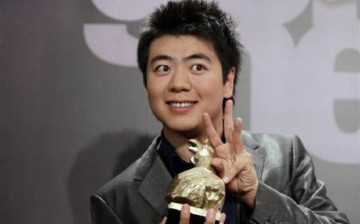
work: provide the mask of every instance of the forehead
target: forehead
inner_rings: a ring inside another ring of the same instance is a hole
[[[213,46],[211,42],[199,37],[191,35],[163,35],[153,40],[150,46],[149,51],[149,61],[154,57],[161,55],[165,55],[170,56],[174,58],[179,58],[186,57],[193,54],[200,54],[198,53],[204,54],[216,61],[218,58]]]

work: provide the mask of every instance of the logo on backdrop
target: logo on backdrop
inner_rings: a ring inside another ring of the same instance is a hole
[[[118,20],[120,23],[108,24],[97,24],[93,23],[84,25],[84,33],[85,41],[92,53],[100,59],[109,63],[129,67],[136,67],[136,56],[137,38],[128,32],[128,25],[129,23],[143,20],[145,16],[149,14],[157,6],[167,1],[163,0],[144,1],[138,0],[109,0],[105,1],[101,0],[92,0],[95,7],[102,13],[110,18]]]
[[[331,162],[350,163],[360,163],[360,157],[360,53],[358,36],[360,24],[360,10],[356,0],[348,1],[333,1],[329,0],[317,1],[310,0],[306,1],[291,2],[287,0],[251,1],[224,1],[218,2],[222,7],[240,20],[238,28],[241,34],[241,39],[250,55],[253,66],[251,77],[253,85],[251,96],[252,101],[251,116],[251,124],[253,130],[281,132],[286,133],[296,133],[303,139],[309,151],[318,157]],[[157,6],[167,0],[142,1],[138,0],[92,0],[94,6],[103,14],[120,22],[111,24],[102,24],[90,23],[84,25],[84,36],[86,44],[92,53],[105,62],[126,67],[136,67],[136,55],[137,37],[129,32],[130,24],[139,23]]]

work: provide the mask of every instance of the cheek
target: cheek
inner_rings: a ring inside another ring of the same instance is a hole
[[[153,82],[148,82],[147,92],[149,104],[152,109],[152,110],[156,110],[159,106],[163,100],[162,95],[162,88],[157,84]]]
[[[200,89],[201,87],[201,91],[208,96],[214,98],[214,100],[218,98],[223,98],[224,92],[224,87],[222,81],[223,80],[213,79],[215,80],[202,81],[199,86]]]
[[[148,76],[147,79],[147,93],[149,97],[157,95],[157,93],[159,90],[159,85],[157,85],[157,80],[153,78],[155,77]]]
[[[148,94],[148,100],[150,104],[150,106],[155,103],[158,99],[159,98],[159,94],[157,94],[157,92],[152,89],[148,89],[147,96]]]

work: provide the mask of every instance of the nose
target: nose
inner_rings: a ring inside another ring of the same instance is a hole
[[[177,71],[173,72],[169,85],[169,89],[174,92],[189,91],[191,88],[191,81],[189,75],[186,71],[185,69],[178,69]]]

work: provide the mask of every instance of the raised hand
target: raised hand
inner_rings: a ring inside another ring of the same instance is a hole
[[[232,100],[228,100],[225,105],[224,118],[224,131],[226,142],[223,142],[214,127],[210,117],[207,113],[204,112],[203,119],[208,137],[215,150],[215,155],[212,161],[212,165],[214,166],[218,173],[225,183],[227,188],[238,195],[249,207],[254,208],[258,183],[255,169],[253,165],[253,160],[251,154],[244,149],[241,135],[242,129],[242,122],[241,118],[237,117],[234,125],[233,114],[233,104]]]

